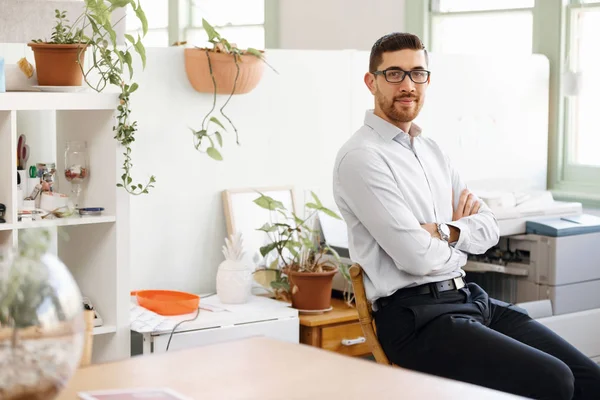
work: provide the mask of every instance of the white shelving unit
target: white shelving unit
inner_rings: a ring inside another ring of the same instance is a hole
[[[115,186],[121,173],[122,152],[114,138],[113,127],[115,121],[114,114],[118,99],[117,95],[91,92],[61,93],[8,92],[0,94],[0,200],[6,207],[5,223],[0,225],[0,245],[18,245],[18,233],[24,229],[49,228],[56,234],[54,251],[70,270],[84,296],[89,297],[103,319],[103,325],[94,329],[94,362],[102,362],[126,358],[130,353],[129,304],[129,195]],[[17,142],[19,134],[25,134],[32,152],[26,168],[38,162],[56,162],[56,189],[62,193],[70,193],[70,185],[64,177],[64,151],[66,142],[70,140],[85,140],[88,146],[90,169],[89,179],[84,185],[83,205],[93,207],[104,207],[103,215],[95,217],[74,216],[69,218],[24,222],[18,222],[17,197]]]

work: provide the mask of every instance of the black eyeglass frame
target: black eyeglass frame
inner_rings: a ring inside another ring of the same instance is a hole
[[[424,84],[428,82],[432,71],[421,69],[412,70],[410,71],[406,71],[396,67],[392,67],[387,69],[373,72],[373,75],[377,76],[378,75],[383,75],[385,79],[388,83],[397,84],[402,83],[408,74],[411,81],[416,84]],[[393,82],[388,80],[387,74],[389,71],[402,72],[403,74],[402,78],[398,81]],[[419,73],[427,72],[427,79],[423,82],[417,82],[413,79],[412,74],[414,72],[421,72]]]

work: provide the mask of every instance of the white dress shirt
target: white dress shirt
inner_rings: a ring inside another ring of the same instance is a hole
[[[466,187],[447,157],[433,140],[421,135],[421,129],[413,123],[409,134],[377,116],[370,110],[366,112],[364,125],[345,143],[338,153],[333,176],[334,198],[348,227],[350,259],[361,265],[365,273],[365,289],[369,301],[374,302],[377,298],[387,296],[402,288],[464,276],[462,268],[466,263],[467,253],[480,254],[499,242],[499,230],[495,216],[484,203],[477,214],[452,222],[453,208],[452,197],[456,207],[461,193]],[[459,240],[451,245],[430,235],[420,224],[433,223],[448,223],[460,230]]]

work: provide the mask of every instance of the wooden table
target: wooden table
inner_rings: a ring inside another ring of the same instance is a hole
[[[512,399],[516,397],[477,386],[377,364],[370,361],[343,356],[304,345],[282,342],[262,336],[235,341],[147,356],[140,356],[118,362],[95,365],[79,369],[58,400],[77,399],[77,393],[86,390],[100,390],[147,387],[167,387],[193,399],[368,399],[396,398],[409,399],[481,399],[492,400]]]
[[[302,343],[343,354],[353,356],[363,356],[371,354],[370,350],[366,342],[363,342],[364,336],[358,320],[358,313],[356,309],[347,305],[343,300],[339,299],[333,298],[331,302],[333,310],[325,313],[312,315],[308,314],[300,314],[299,318],[300,322],[300,342]]]

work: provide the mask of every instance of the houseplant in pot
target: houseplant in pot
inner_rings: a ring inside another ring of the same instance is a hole
[[[34,54],[37,73],[38,84],[44,86],[81,86],[82,82],[81,66],[84,62],[85,52],[87,45],[85,42],[82,29],[74,29],[69,25],[65,11],[55,10],[56,23],[49,41],[40,39],[34,40],[27,45],[31,47]]]
[[[26,229],[19,233],[19,249],[8,249],[0,254],[0,398],[5,400],[14,399],[51,399],[55,397],[73,374],[79,363],[83,345],[84,322],[81,297],[78,287],[65,265],[55,256],[47,252],[51,241],[50,233],[45,230]]]
[[[227,98],[219,110],[220,114],[232,127],[236,136],[236,143],[240,145],[238,130],[224,110],[234,94],[243,94],[248,93],[256,87],[262,77],[265,63],[276,72],[266,61],[263,51],[252,48],[241,49],[220,35],[212,25],[203,19],[202,24],[212,47],[197,47],[184,49],[185,67],[188,79],[195,90],[201,93],[209,93],[213,95],[213,102],[211,110],[204,117],[199,130],[191,129],[194,136],[195,148],[200,151],[205,151],[211,158],[221,161],[222,157],[216,145],[223,146],[222,131],[226,131],[224,123],[212,115],[216,108],[217,94],[227,94]]]
[[[332,280],[339,267],[325,254],[333,252],[328,246],[319,244],[317,227],[317,212],[322,212],[335,218],[341,219],[336,213],[324,207],[316,194],[311,192],[313,201],[305,204],[306,214],[302,218],[286,208],[283,203],[261,193],[254,203],[261,207],[270,211],[270,220],[258,229],[266,234],[266,244],[260,248],[260,252],[263,257],[272,259],[268,269],[273,271],[274,278],[271,282],[271,286],[275,292],[277,298],[284,299],[291,299],[292,307],[305,311],[328,311],[331,305]]]
[[[143,35],[147,34],[148,24],[145,14],[138,0],[85,0],[85,7],[70,25],[65,11],[55,10],[56,22],[50,40],[35,39],[29,44],[34,52],[39,86],[80,86],[83,80],[94,91],[101,92],[110,85],[116,86],[119,91],[118,101],[115,105],[117,113],[116,123],[113,129],[117,141],[124,149],[123,173],[117,186],[124,188],[127,192],[133,195],[146,194],[155,182],[155,177],[151,176],[146,183],[134,183],[130,173],[133,166],[131,145],[135,140],[137,129],[137,122],[131,119],[131,110],[130,95],[138,89],[138,84],[132,81],[134,73],[133,66],[133,52],[137,53],[145,68],[146,52],[140,36],[136,38],[128,34],[125,35],[126,43],[118,43],[116,29],[118,24],[125,24],[123,19],[113,22],[112,17],[115,10],[130,6],[142,25]],[[64,71],[69,71],[69,77],[60,77]],[[89,62],[84,62],[84,55],[87,51]],[[41,54],[52,54],[50,58],[40,57]]]

